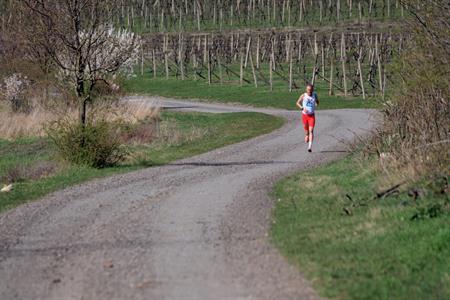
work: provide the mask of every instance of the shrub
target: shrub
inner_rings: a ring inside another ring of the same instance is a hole
[[[126,158],[127,152],[121,144],[119,139],[120,129],[120,124],[117,122],[109,122],[105,120],[93,121],[83,125],[77,122],[64,119],[61,119],[50,124],[46,129],[49,139],[53,142],[62,158],[74,164],[85,165],[97,168],[101,168],[115,165]]]
[[[449,152],[450,130],[450,90],[448,78],[450,71],[448,42],[450,38],[450,29],[444,25],[450,17],[449,5],[444,1],[434,1],[425,5],[418,5],[417,1],[407,0],[402,2],[413,16],[408,27],[412,37],[404,52],[393,66],[394,81],[396,85],[394,93],[385,101],[384,118],[384,124],[373,144],[377,149],[381,157],[386,156],[390,157],[390,163],[386,164],[390,172],[408,179],[416,180],[422,177],[448,177],[450,158]]]

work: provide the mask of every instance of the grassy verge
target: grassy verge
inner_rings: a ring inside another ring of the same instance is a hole
[[[235,83],[228,83],[223,85],[217,84],[208,85],[207,83],[201,80],[196,81],[191,79],[182,81],[171,77],[169,80],[159,78],[153,79],[151,74],[147,73],[143,76],[139,76],[124,82],[125,92],[132,93],[153,95],[176,98],[195,99],[207,101],[227,103],[238,103],[258,107],[269,107],[294,110],[296,108],[295,104],[299,96],[302,92],[298,90],[290,93],[284,83],[277,82],[272,92],[267,86],[256,88],[251,85],[247,85],[241,86]],[[358,97],[352,97],[346,98],[338,96],[329,96],[325,84],[318,84],[317,87],[321,102],[319,109],[361,108],[376,108],[379,104],[374,100],[364,100]]]
[[[127,161],[116,167],[101,169],[68,165],[56,159],[54,151],[50,145],[43,139],[34,138],[30,139],[20,139],[13,141],[0,140],[0,183],[15,181],[14,188],[10,193],[0,193],[0,211],[14,207],[27,201],[41,197],[53,191],[92,179],[135,170],[145,167],[163,164],[176,160],[207,152],[214,149],[270,132],[282,126],[283,122],[281,118],[254,113],[217,114],[164,112],[162,116],[161,129],[161,137],[148,145],[139,145],[129,146],[130,157]]]
[[[274,193],[278,201],[273,214],[274,221],[271,232],[273,241],[285,256],[302,270],[322,295],[334,299],[450,299],[450,219],[448,195],[429,192],[415,200],[407,195],[406,191],[389,197],[373,200],[374,196],[379,188],[377,184],[379,178],[375,168],[370,162],[358,169],[354,158],[350,157],[317,169],[307,171],[281,181],[276,187]]]

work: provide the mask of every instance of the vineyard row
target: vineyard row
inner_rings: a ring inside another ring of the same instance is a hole
[[[135,0],[133,1],[121,1],[120,8],[117,14],[117,23],[123,26],[137,30],[158,32],[173,31],[194,31],[221,30],[231,28],[266,27],[285,27],[309,25],[332,24],[347,20],[392,19],[404,16],[405,12],[399,0],[220,0],[216,1],[200,0],[189,1],[185,0],[170,0],[166,1],[156,0]]]
[[[264,85],[273,89],[274,81],[281,82],[291,91],[308,82],[326,84],[331,95],[338,92],[346,96],[350,94],[359,95],[365,98],[370,95],[384,95],[388,76],[385,66],[391,62],[394,55],[401,51],[407,38],[401,35],[388,33],[317,33],[305,34],[304,32],[291,31],[287,32],[253,32],[226,34],[150,34],[143,40],[141,70],[143,76],[146,68],[150,68],[154,78],[162,76],[168,79],[174,76],[182,81],[188,78],[205,80],[210,84],[215,82],[223,84],[234,79],[242,85],[251,83],[256,87]]]

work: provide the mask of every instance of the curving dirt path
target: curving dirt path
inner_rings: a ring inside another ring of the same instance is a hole
[[[155,102],[176,109],[214,112],[257,111],[283,116],[287,119],[286,125],[276,132],[168,165],[94,181],[51,194],[43,199],[17,208],[0,216],[0,299],[293,299],[317,299],[316,294],[298,271],[287,263],[270,244],[267,235],[273,201],[268,195],[274,182],[282,177],[300,169],[315,166],[340,156],[345,149],[340,140],[352,140],[355,134],[365,134],[374,124],[369,111],[363,110],[318,111],[317,137],[314,154],[307,154],[298,120],[298,113],[279,110],[260,109],[139,97],[129,100]]]

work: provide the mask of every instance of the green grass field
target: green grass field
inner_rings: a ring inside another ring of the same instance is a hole
[[[379,190],[378,184],[379,174],[370,161],[362,163],[350,157],[317,169],[306,171],[282,181],[275,187],[274,195],[278,201],[274,211],[271,235],[274,243],[291,262],[299,267],[321,295],[333,299],[403,299],[408,300],[419,299],[450,299],[450,215],[448,195],[438,195],[429,190],[428,194],[415,200],[402,191],[397,195],[375,200],[373,198]]]
[[[213,150],[217,148],[270,132],[282,126],[284,122],[281,118],[255,113],[218,114],[166,112],[162,114],[161,131],[162,137],[151,144],[147,145],[129,146],[130,156],[123,164],[115,167],[100,169],[69,165],[55,158],[55,152],[45,139],[34,138],[20,139],[13,141],[0,140],[0,183],[7,184],[7,177],[14,177],[17,181],[12,192],[0,194],[0,212],[33,199],[41,197],[53,191],[92,179],[135,170],[146,167],[165,164],[175,160],[185,158]]]
[[[258,107],[269,107],[293,110],[296,109],[295,103],[304,89],[289,92],[285,84],[276,81],[273,91],[270,91],[269,87],[265,86],[257,88],[248,84],[241,86],[235,82],[224,84],[215,83],[210,85],[203,80],[195,80],[191,79],[182,81],[174,78],[166,79],[158,78],[154,80],[149,72],[142,76],[138,76],[124,82],[124,88],[127,93],[132,94],[142,94],[184,99],[194,99],[203,101],[227,103],[236,103]],[[379,107],[379,103],[373,98],[365,100],[358,97],[350,97],[346,98],[338,96],[329,96],[325,86],[322,84],[318,84],[317,89],[321,102],[319,109],[369,108],[375,108]]]

